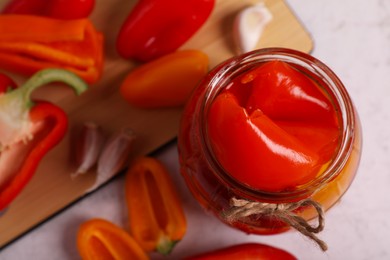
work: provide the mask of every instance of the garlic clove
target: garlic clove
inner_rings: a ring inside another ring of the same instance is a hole
[[[245,53],[254,50],[266,26],[273,18],[272,14],[266,6],[262,3],[258,3],[258,4],[250,6],[242,10],[236,17],[234,21],[233,32],[233,36],[237,46],[240,53]]]
[[[75,152],[76,156],[77,170],[71,174],[72,180],[81,174],[84,174],[92,168],[96,164],[105,140],[104,135],[100,127],[96,123],[92,122],[86,122],[81,130],[80,134],[77,139],[76,148]]]
[[[115,134],[108,140],[103,149],[99,157],[97,164],[97,174],[95,182],[92,187],[87,190],[88,193],[94,190],[102,184],[111,178],[121,170],[123,170],[127,165],[129,160],[129,156],[133,143],[136,138],[136,136],[133,130],[129,128],[123,128],[120,132]]]

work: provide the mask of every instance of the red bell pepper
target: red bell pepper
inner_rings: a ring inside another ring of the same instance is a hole
[[[284,250],[274,247],[262,244],[256,243],[245,243],[247,244],[242,244],[228,247],[205,253],[199,255],[186,258],[186,260],[223,260],[227,259],[232,260],[243,260],[247,259],[254,260],[267,260],[265,259],[274,260],[293,260],[298,259],[288,252]]]
[[[230,87],[217,96],[210,109],[208,119],[208,131],[213,149],[218,159],[227,172],[237,180],[253,188],[273,192],[293,189],[312,180],[319,172],[322,166],[330,160],[336,149],[340,135],[336,112],[328,98],[313,81],[287,64],[279,61],[273,61],[265,64],[233,80]]]
[[[51,17],[59,19],[76,19],[85,18],[89,16],[93,10],[95,5],[95,0],[49,0],[51,1],[43,0],[11,0],[4,8],[1,13],[10,14],[25,14],[45,16]]]
[[[212,12],[215,0],[188,0],[184,1],[180,0],[140,0],[132,10],[122,26],[117,39],[116,46],[118,53],[125,58],[133,58],[140,61],[149,61],[174,51],[187,41],[205,22]]]
[[[46,153],[60,142],[67,130],[67,117],[64,111],[55,105],[44,101],[32,101],[30,97],[31,92],[36,88],[51,82],[62,82],[67,84],[74,89],[78,95],[87,89],[86,83],[73,73],[62,69],[46,69],[36,73],[27,81],[21,87],[3,92],[8,88],[8,84],[0,87],[2,93],[0,97],[0,211],[4,209],[12,202],[27,184],[34,174],[39,163]]]

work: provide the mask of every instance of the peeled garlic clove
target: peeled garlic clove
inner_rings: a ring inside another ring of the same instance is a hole
[[[100,127],[96,123],[92,122],[85,122],[80,134],[77,139],[76,148],[75,155],[76,153],[77,170],[71,174],[71,178],[76,178],[78,175],[86,173],[89,170],[95,165],[97,161],[103,145],[104,143],[104,135]]]
[[[136,136],[133,130],[129,128],[123,128],[121,131],[110,138],[104,147],[99,157],[97,164],[97,175],[96,180],[93,186],[89,188],[87,192],[91,192],[116,174],[121,170],[124,169],[128,162],[130,152],[134,141]]]
[[[243,53],[251,51],[255,49],[258,42],[261,36],[266,25],[271,21],[273,17],[271,13],[268,9],[263,2],[255,5],[248,7],[242,10],[236,17],[234,22],[233,35],[240,53]]]

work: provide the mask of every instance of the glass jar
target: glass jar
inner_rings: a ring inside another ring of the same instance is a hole
[[[345,88],[336,75],[324,64],[310,55],[293,50],[281,48],[268,48],[258,50],[229,59],[216,67],[205,77],[194,92],[183,113],[178,139],[178,143],[181,172],[191,193],[205,209],[212,212],[225,223],[248,233],[263,234],[271,234],[283,232],[289,229],[289,224],[265,214],[250,214],[246,217],[241,217],[233,220],[227,217],[232,208],[231,202],[233,198],[256,203],[269,203],[276,206],[300,202],[309,199],[321,206],[323,210],[327,210],[339,200],[349,187],[356,173],[360,158],[361,150],[361,128],[357,113]],[[255,189],[241,183],[231,176],[218,161],[210,145],[207,130],[207,116],[210,105],[219,92],[225,89],[233,79],[257,67],[265,62],[279,60],[287,63],[310,78],[325,92],[333,104],[338,114],[341,128],[338,148],[333,157],[322,172],[311,181],[292,190],[273,192]],[[294,213],[307,221],[318,216],[319,212],[315,207],[303,206],[294,209]]]

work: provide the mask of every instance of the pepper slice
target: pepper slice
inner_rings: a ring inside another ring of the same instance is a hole
[[[232,260],[237,260],[250,259],[254,260],[257,259],[288,260],[293,260],[298,259],[290,253],[284,250],[271,246],[263,244],[255,243],[246,243],[244,244],[236,245],[219,249],[214,251],[209,252],[186,258],[186,260],[223,260],[227,259]]]
[[[186,223],[185,216],[173,184],[166,169],[158,160],[151,157],[142,157],[137,159],[129,169],[126,175],[126,199],[128,208],[131,233],[135,239],[145,251],[152,251],[156,250],[163,254],[169,254],[176,243],[182,239],[186,231]]]
[[[67,116],[60,108],[53,104],[43,101],[31,101],[30,96],[31,92],[36,88],[51,82],[63,82],[67,84],[75,90],[76,94],[80,94],[87,89],[86,83],[73,73],[65,70],[57,69],[46,69],[35,74],[22,86],[16,89],[3,93],[0,97],[0,210],[2,210],[10,204],[24,188],[33,176],[43,156],[61,141],[67,130]]]
[[[123,24],[118,35],[116,46],[118,53],[123,57],[128,59],[131,58],[141,61],[146,62],[172,52],[179,48],[183,44],[202,26],[210,15],[214,7],[214,0],[188,0],[184,1],[180,0],[140,0],[135,6],[130,13]]]
[[[93,260],[97,259],[106,260],[127,260],[131,259],[136,260],[145,260],[149,259],[147,255],[127,232],[114,224],[108,221],[101,219],[91,219],[80,226],[77,237],[77,245],[79,253],[83,260]]]
[[[94,83],[99,79],[102,73],[103,65],[103,35],[95,29],[93,25],[88,19],[68,20],[60,20],[49,18],[30,15],[2,15],[0,18],[0,68],[22,74],[26,75],[30,75],[44,68],[63,68],[72,71],[89,83]]]
[[[120,88],[120,93],[129,103],[138,107],[147,108],[172,107],[184,105],[195,87],[202,78],[208,72],[208,56],[202,52],[197,50],[184,50],[165,55],[155,60],[140,66],[129,73],[123,82]]]

